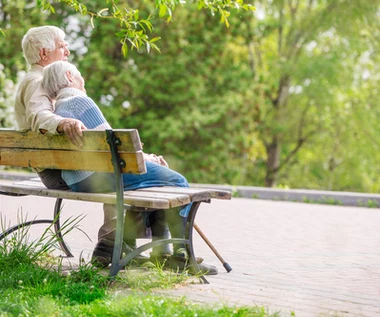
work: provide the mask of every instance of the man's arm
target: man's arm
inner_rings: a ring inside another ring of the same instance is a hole
[[[69,118],[64,118],[54,113],[54,109],[53,102],[39,84],[30,99],[29,103],[27,103],[26,112],[27,121],[33,131],[44,133],[48,132],[52,134],[63,133],[67,136],[72,143],[80,147],[83,145],[82,138],[82,131],[86,129],[82,122],[78,120]]]

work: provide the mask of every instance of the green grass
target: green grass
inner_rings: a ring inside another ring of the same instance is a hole
[[[28,228],[21,228],[15,235],[9,236],[0,242],[0,317],[49,316],[49,317],[78,316],[84,317],[89,316],[115,317],[130,316],[226,316],[272,317],[281,316],[277,313],[269,314],[266,309],[257,306],[249,307],[239,307],[196,305],[185,298],[172,298],[154,295],[150,291],[159,288],[172,288],[179,284],[191,282],[194,278],[187,274],[163,270],[162,265],[152,264],[148,267],[135,270],[126,270],[124,274],[119,274],[114,280],[110,280],[107,274],[82,261],[77,269],[71,271],[67,274],[63,274],[62,263],[48,255],[57,242],[52,234],[49,237],[50,229],[48,229],[39,241],[27,242]],[[69,232],[78,224],[78,218],[63,225]]]
[[[337,205],[343,205],[342,201],[327,197],[323,196],[319,199],[314,200],[307,198],[309,197],[304,196],[302,200],[302,202],[306,203],[317,204]]]
[[[361,201],[358,201],[358,206],[372,208],[379,208],[379,205],[377,201],[375,200],[369,199],[365,202]]]

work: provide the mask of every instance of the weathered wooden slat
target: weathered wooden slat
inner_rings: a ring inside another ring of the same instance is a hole
[[[48,134],[42,135],[31,131],[25,132],[21,132],[10,129],[0,129],[0,148],[17,148],[40,149],[50,149],[73,150],[88,151],[86,150],[105,151],[109,151],[109,146],[106,139],[106,131],[88,130],[83,131],[83,142],[84,144],[82,148],[78,148],[69,141],[65,135],[52,135]],[[134,152],[142,150],[142,146],[137,129],[115,129],[114,132],[116,137],[120,139],[121,143],[118,147],[118,151],[129,152]]]
[[[68,191],[47,189],[45,188],[28,186],[14,185],[6,185],[0,184],[0,192],[7,193],[14,193],[23,194],[66,199],[84,201],[105,203],[112,204],[116,204],[116,193],[81,193]],[[155,198],[151,197],[147,198],[140,195],[134,196],[132,191],[127,191],[128,194],[124,196],[124,203],[130,205],[138,207],[154,209],[166,209],[171,208],[170,203],[167,199],[161,198]]]
[[[164,198],[169,201],[170,207],[174,207],[181,206],[187,204],[191,202],[204,201],[211,199],[224,199],[226,200],[231,199],[231,193],[228,191],[210,189],[196,188],[191,188],[173,187],[156,187],[144,188],[132,191],[125,192],[125,195],[131,195],[135,197],[156,198]],[[45,188],[39,178],[32,179],[21,181],[14,183],[15,185],[28,186],[40,187]]]
[[[223,190],[195,188],[193,187],[189,188],[177,187],[173,187],[169,186],[167,187],[158,187],[142,188],[137,191],[154,192],[167,193],[180,194],[184,194],[189,195],[192,201],[201,201],[205,199],[216,199],[231,200],[231,192]]]
[[[147,191],[147,192],[136,190],[133,190],[124,192],[124,197],[139,197],[149,199],[163,199],[167,200],[169,205],[171,208],[180,206],[188,204],[191,202],[190,196],[186,194],[180,193],[175,193],[159,192],[161,191],[155,192]],[[26,180],[17,182],[12,185],[26,187],[30,187],[46,189],[42,182],[38,179],[33,180],[29,179],[31,180]],[[163,187],[157,187],[158,191]]]
[[[37,187],[46,188],[44,184],[38,179],[38,181],[37,181],[30,179],[31,180],[26,180],[13,183],[12,185],[20,186],[24,186]]]
[[[0,165],[24,167],[75,170],[84,170],[108,172],[113,172],[112,160],[111,159],[111,152],[84,152],[53,150],[34,150],[4,149],[0,149]],[[127,166],[123,169],[123,173],[141,174],[146,172],[146,168],[143,154],[141,151],[137,153],[119,153],[121,158],[125,160]]]
[[[124,193],[124,197],[131,195],[131,196],[136,197],[143,197],[149,199],[155,199],[159,198],[166,199],[169,203],[171,208],[172,207],[176,207],[185,205],[190,203],[191,201],[190,196],[185,194],[177,193],[178,194],[159,192],[145,192],[137,190],[133,190],[135,191],[125,191]]]

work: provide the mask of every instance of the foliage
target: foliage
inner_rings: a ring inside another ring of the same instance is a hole
[[[111,19],[116,21],[119,25],[119,31],[115,33],[120,40],[122,53],[125,57],[128,52],[128,43],[134,49],[138,50],[144,45],[149,54],[151,48],[155,50],[159,51],[158,47],[155,43],[160,37],[149,38],[148,32],[152,32],[153,26],[151,21],[154,11],[145,18],[140,18],[140,11],[137,9],[130,9],[131,4],[125,1],[111,0],[103,1],[98,5],[107,5],[99,10],[92,11],[87,8],[92,4],[85,5],[85,1],[71,0],[59,0],[55,1],[62,3],[84,16],[90,16],[90,23],[94,29],[94,19]],[[197,3],[198,9],[206,9],[210,11],[214,14],[219,13],[221,17],[221,21],[227,26],[229,25],[230,8],[237,8],[245,10],[254,10],[253,5],[244,3],[243,0],[218,0],[210,2],[209,1],[199,0]],[[171,22],[173,12],[176,6],[186,4],[187,0],[155,0],[155,7],[160,17],[166,17],[166,22]],[[44,9],[55,13],[55,9],[50,0],[37,0],[38,6]]]
[[[319,165],[318,172],[328,179],[333,171],[322,167],[333,162],[338,149],[347,157],[347,148],[353,138],[347,138],[348,134],[352,134],[353,114],[348,106],[351,91],[358,89],[358,79],[363,71],[360,58],[371,51],[372,44],[364,34],[370,26],[378,25],[377,12],[378,2],[362,0],[354,4],[350,1],[257,1],[257,19],[252,21],[250,28],[252,30],[247,36],[247,42],[254,79],[252,87],[255,91],[255,95],[252,114],[258,124],[255,130],[265,145],[266,152],[262,159],[266,166],[266,186],[274,186],[278,181],[299,187],[300,180],[305,174],[296,171],[300,169],[299,162],[306,168],[312,168],[303,159],[305,147]],[[310,186],[326,188],[330,184],[314,184]],[[301,185],[307,187],[308,180],[304,179]],[[295,184],[288,179],[294,178]],[[306,175],[310,178],[310,169]],[[331,182],[330,189],[334,187]]]
[[[45,24],[45,15],[35,5],[31,5],[32,1],[22,1],[0,0],[0,19],[1,31],[5,36],[0,35],[0,53],[1,57],[0,66],[0,128],[14,126],[13,109],[13,102],[17,87],[17,81],[25,74],[26,66],[21,51],[21,39],[27,29],[35,25]]]
[[[4,65],[0,63],[0,127],[14,126],[13,113],[13,109],[7,105],[14,103],[13,102],[15,97],[16,89],[16,85],[11,79],[7,78],[4,72]]]

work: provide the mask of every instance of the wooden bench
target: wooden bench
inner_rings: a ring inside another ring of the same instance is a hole
[[[117,206],[116,238],[110,272],[111,277],[116,276],[120,269],[135,257],[145,251],[153,247],[170,243],[185,243],[189,256],[189,262],[195,273],[198,269],[194,254],[192,238],[194,226],[198,230],[194,222],[197,211],[202,202],[209,202],[213,199],[231,199],[231,193],[226,191],[196,188],[164,187],[155,187],[129,191],[123,191],[122,173],[144,174],[146,170],[141,144],[138,131],[134,129],[95,131],[83,131],[83,148],[77,148],[63,135],[38,135],[32,132],[20,132],[9,129],[0,129],[0,165],[20,167],[78,170],[86,170],[115,173],[116,183],[116,193],[81,193],[68,190],[58,190],[48,189],[37,179],[0,185],[0,194],[14,196],[36,195],[57,198],[52,219],[37,219],[23,223],[8,229],[0,234],[0,240],[12,232],[25,225],[45,223],[53,224],[55,232],[59,239],[60,246],[68,257],[72,255],[61,234],[59,215],[63,199],[113,204]],[[124,218],[125,212],[148,212],[159,209],[163,210],[189,204],[193,202],[187,221],[188,223],[184,239],[163,239],[147,243],[138,247],[121,259],[123,239]],[[206,238],[203,237],[221,261],[222,259]],[[227,263],[223,263],[227,271],[232,270]],[[202,281],[207,283],[205,277],[201,276]]]

